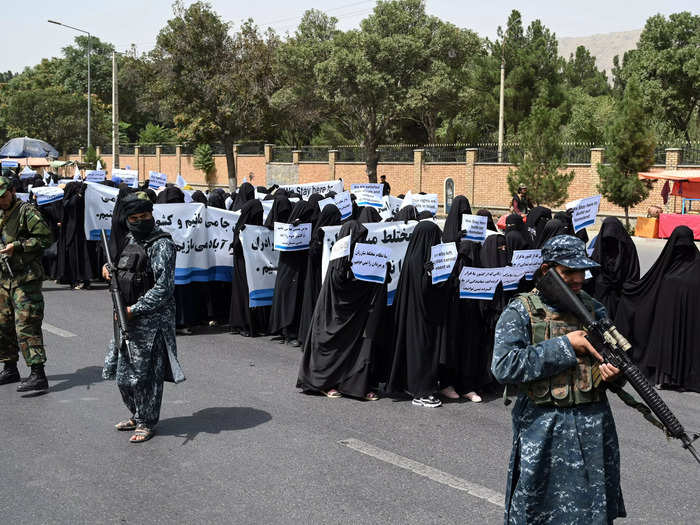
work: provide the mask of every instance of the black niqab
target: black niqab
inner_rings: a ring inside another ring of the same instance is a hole
[[[490,211],[486,209],[481,209],[477,211],[477,215],[483,216],[487,217],[487,230],[498,232],[498,230],[494,222],[493,217]]]
[[[567,226],[558,219],[554,218],[547,222],[536,240],[535,245],[536,249],[541,249],[545,242],[554,237],[560,235],[567,235]]]
[[[255,187],[251,184],[245,181],[238,189],[236,193],[235,198],[232,203],[231,211],[237,211],[241,209],[245,203],[255,198]]]
[[[445,221],[443,229],[443,242],[455,242],[459,243],[461,241],[460,232],[462,229],[462,215],[471,215],[471,208],[468,199],[462,195],[458,195],[453,200],[452,205]]]
[[[288,197],[284,195],[275,196],[273,202],[271,209],[263,225],[269,229],[274,229],[274,223],[279,222],[286,223],[288,220],[292,210],[292,204]],[[277,191],[283,191],[282,189]]]
[[[382,218],[377,209],[371,206],[365,206],[360,208],[360,211],[357,220],[361,223],[374,223],[381,222]]]

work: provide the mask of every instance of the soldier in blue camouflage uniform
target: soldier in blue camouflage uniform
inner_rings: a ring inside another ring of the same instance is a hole
[[[42,327],[44,304],[42,285],[44,275],[41,259],[43,252],[52,242],[51,230],[35,207],[16,198],[15,190],[10,180],[0,176],[0,361],[5,364],[0,376],[0,385],[19,382],[20,376],[17,366],[20,349],[27,365],[31,367],[31,373],[16,389],[20,392],[48,390],[48,383],[44,370],[46,356],[43,342]]]
[[[619,370],[606,363],[584,337],[585,333],[575,317],[552,306],[536,290],[514,298],[503,312],[496,326],[492,371],[497,380],[519,395],[512,411],[513,443],[506,494],[505,524],[609,524],[616,518],[626,516],[620,485],[619,447],[614,421],[605,393],[605,381],[618,381]],[[585,270],[599,265],[587,257],[584,243],[576,237],[564,235],[551,238],[542,248],[543,263],[540,274],[553,267],[598,319],[607,315],[604,306],[581,290]]]
[[[128,292],[136,280],[130,269],[131,264],[138,261],[139,253],[144,257],[145,271],[141,275],[149,274],[150,288],[133,292],[131,301],[124,297],[127,306],[128,330],[131,340],[132,362],[125,347],[118,348],[112,338],[103,371],[103,379],[116,379],[123,401],[131,414],[130,418],[117,424],[116,428],[121,431],[135,431],[129,442],[138,443],[146,441],[153,436],[155,426],[159,420],[164,381],[179,383],[185,379],[176,356],[174,283],[176,252],[172,239],[156,225],[152,214],[153,206],[146,193],[140,192],[126,196],[121,207],[123,219],[128,229],[127,244],[115,260],[117,268],[116,274],[123,296]],[[102,271],[106,279],[112,278],[106,267]]]

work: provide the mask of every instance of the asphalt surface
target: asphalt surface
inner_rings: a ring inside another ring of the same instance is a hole
[[[128,444],[129,434],[115,431],[112,425],[127,416],[115,384],[100,380],[101,366],[111,328],[109,295],[103,288],[79,292],[46,282],[45,338],[49,360],[47,367],[51,388],[48,394],[34,397],[17,393],[14,385],[1,386],[0,523],[209,523],[436,524],[440,523],[493,524],[502,523],[502,504],[488,495],[503,494],[511,442],[510,411],[499,398],[487,398],[484,403],[452,403],[433,410],[387,399],[371,402],[306,395],[294,388],[301,352],[266,338],[249,339],[210,329],[178,338],[179,356],[188,379],[183,385],[166,385],[162,415],[155,439],[140,445]],[[698,524],[700,502],[697,496],[700,467],[677,441],[670,442],[633,410],[612,399],[621,445],[623,490],[629,518],[622,523]],[[688,430],[700,430],[700,394],[662,391],[662,395]]]

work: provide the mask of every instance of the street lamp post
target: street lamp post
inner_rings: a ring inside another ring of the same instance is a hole
[[[91,75],[90,70],[91,40],[91,35],[88,31],[81,29],[53,20],[48,20],[48,22],[57,25],[63,26],[88,35],[88,49],[87,53],[88,67],[87,92],[88,96],[87,119],[87,147],[91,147]]]

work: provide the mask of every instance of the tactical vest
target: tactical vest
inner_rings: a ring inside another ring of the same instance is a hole
[[[127,306],[131,306],[150,289],[155,285],[155,278],[150,263],[147,251],[153,243],[162,238],[171,238],[170,234],[160,231],[140,243],[133,239],[123,249],[116,264],[117,268],[116,276],[123,301]]]
[[[527,393],[528,397],[537,405],[567,407],[601,401],[605,396],[601,387],[597,361],[590,354],[582,356],[577,355],[577,365],[552,376],[522,385],[520,391]],[[582,326],[575,316],[566,312],[556,312],[544,304],[536,290],[517,296],[528,312],[531,325],[531,344],[541,343],[546,340],[565,335],[570,332],[582,329]],[[590,296],[582,291],[580,296],[588,311],[594,312],[594,305]]]
[[[4,247],[16,241],[22,242],[33,236],[39,240],[39,235],[30,235],[30,231],[35,230],[42,223],[41,229],[45,230],[45,235],[48,239],[46,246],[51,243],[51,232],[37,209],[32,205],[17,199],[11,209],[3,211],[0,221],[0,239]],[[6,259],[9,263],[14,277],[13,281],[18,284],[43,279],[44,273],[41,261],[43,250],[33,250],[29,252],[15,250],[13,256]],[[0,267],[0,280],[9,278],[9,272],[7,272],[4,263]]]

